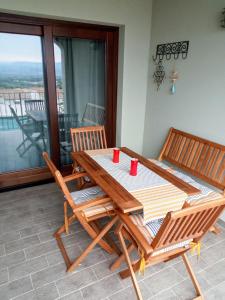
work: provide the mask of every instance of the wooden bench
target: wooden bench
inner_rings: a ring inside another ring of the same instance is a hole
[[[219,189],[225,196],[225,146],[219,144],[199,137],[176,129],[175,128],[171,128],[158,158],[159,161],[166,161],[174,165],[180,169],[213,186]]]

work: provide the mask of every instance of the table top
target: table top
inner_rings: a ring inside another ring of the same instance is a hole
[[[143,209],[143,205],[137,200],[135,196],[126,189],[102,167],[91,157],[91,153],[96,153],[93,151],[88,151],[72,152],[72,159],[77,162],[102,189],[108,195],[109,195],[119,208],[125,213],[136,211]],[[158,166],[148,160],[140,155],[124,147],[120,149],[124,153],[132,157],[138,158],[139,162],[146,167],[165,179],[189,195],[200,193],[200,190],[199,190]],[[102,149],[101,153],[107,152],[107,149]],[[96,152],[100,150],[96,150]]]

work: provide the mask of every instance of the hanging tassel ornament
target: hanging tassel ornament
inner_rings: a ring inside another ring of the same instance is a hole
[[[176,81],[179,77],[178,76],[178,72],[174,70],[173,72],[172,70],[172,73],[170,77],[170,78],[172,82],[171,90],[171,94],[175,94],[176,90],[176,84],[175,86]]]
[[[139,249],[139,253],[141,260],[140,258],[139,273],[140,274],[144,276],[145,271],[146,263],[144,255],[144,251],[142,250],[141,252]]]

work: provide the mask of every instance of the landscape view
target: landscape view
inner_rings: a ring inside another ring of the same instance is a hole
[[[0,90],[2,89],[27,88],[43,87],[43,67],[42,63],[38,62],[0,62]],[[62,88],[61,67],[61,63],[57,63],[55,64],[57,84],[57,88]]]

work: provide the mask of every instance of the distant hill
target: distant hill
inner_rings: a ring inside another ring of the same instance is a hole
[[[5,78],[3,79],[10,78],[15,78],[21,77],[19,78],[26,77],[36,77],[34,78],[40,77],[41,79],[43,72],[43,67],[42,63],[34,62],[0,62],[0,78]],[[56,63],[56,76],[57,78],[61,78],[61,63]]]

